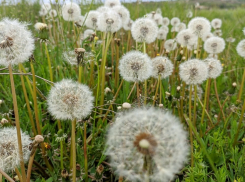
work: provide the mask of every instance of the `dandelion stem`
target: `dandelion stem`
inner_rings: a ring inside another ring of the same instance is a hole
[[[207,79],[206,83],[205,94],[203,107],[201,121],[201,125],[203,125],[205,113],[206,105],[207,100],[208,88],[209,83]],[[202,137],[202,134],[201,135]]]
[[[47,45],[48,44],[44,43],[46,55],[47,55],[49,69],[50,77],[51,82],[53,82],[53,75],[52,71],[51,62],[48,50]]]
[[[82,81],[82,72],[83,68],[81,64],[79,64],[79,73],[78,82],[81,83]]]
[[[85,176],[85,181],[88,182],[88,166],[87,151],[87,145],[86,136],[87,134],[86,129],[87,125],[86,127],[86,122],[84,122],[84,148],[83,146],[84,152],[84,162]]]
[[[214,79],[214,84],[215,92],[218,103],[218,104],[220,108],[220,110],[222,114],[224,121],[226,120],[223,110],[223,109],[220,102],[218,94],[217,86],[216,79]]]
[[[119,68],[118,70],[119,62],[119,46],[120,45],[116,44],[116,61],[115,76],[115,88],[119,87],[118,86],[119,80]]]
[[[144,104],[146,104],[147,96],[147,80],[145,80],[144,83]],[[143,45],[143,53],[146,54],[146,44],[144,40]]]
[[[195,166],[194,165],[194,161],[193,150],[193,138],[192,131],[192,127],[189,126],[190,138],[191,152],[191,167]],[[189,119],[191,123],[192,121],[191,122],[192,117],[192,111],[191,113],[192,109],[191,107],[192,99],[192,85],[190,85],[189,96]]]
[[[241,127],[244,116],[245,106],[245,98],[243,104],[243,105],[241,113],[239,122],[236,134],[234,138],[233,147],[236,145],[238,138],[238,137]]]
[[[239,102],[241,99],[242,93],[243,91],[243,86],[244,88],[243,84],[244,86],[245,76],[245,67],[244,70],[243,75],[240,88],[239,93],[237,99]]]
[[[8,176],[5,172],[0,169],[0,173],[8,180],[11,182],[15,182],[12,178]]]
[[[22,147],[21,134],[20,125],[18,109],[17,100],[16,96],[14,80],[12,72],[12,67],[13,66],[9,65],[9,71],[11,86],[12,95],[13,99],[14,108],[15,120],[17,133],[18,145],[20,158],[20,162],[22,177],[23,181],[26,181],[26,176],[24,163]],[[0,171],[0,173],[4,174]]]
[[[21,174],[18,169],[19,168],[15,168],[15,171],[20,181],[21,182],[23,182]],[[0,182],[1,182],[1,174],[0,176]]]
[[[36,151],[36,148],[31,149],[35,151],[31,152],[33,153],[30,157],[28,165],[27,176],[27,182],[30,182],[31,174],[32,167],[35,155]]]
[[[137,82],[135,82],[127,98],[128,101],[135,87]]]
[[[60,158],[61,170],[65,169],[64,168],[63,161],[63,140],[61,140],[60,143]]]
[[[196,111],[196,107],[197,93],[197,85],[194,85],[194,112],[193,110],[194,114],[193,119],[193,124],[196,129],[196,118],[197,116]]]
[[[76,182],[76,146],[75,135],[76,126],[76,122],[75,118],[72,122],[72,182]]]
[[[153,101],[153,106],[154,106],[156,101],[157,95],[159,89],[160,81],[160,76],[159,74],[158,81],[156,90]],[[161,96],[161,95],[160,94],[160,96]]]

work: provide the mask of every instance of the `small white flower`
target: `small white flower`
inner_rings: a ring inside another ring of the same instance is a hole
[[[135,41],[140,42],[145,42],[149,44],[150,43],[154,42],[157,36],[158,30],[158,28],[155,22],[152,20],[148,18],[138,18],[133,24],[131,29],[132,35]]]
[[[238,86],[237,85],[236,82],[233,82],[232,85],[234,87]]]
[[[111,90],[109,87],[108,87],[105,88],[105,92],[106,94],[112,91]]]
[[[197,59],[193,59],[184,62],[179,65],[179,73],[180,77],[185,83],[189,85],[193,85],[200,84],[208,78],[208,68],[206,64],[204,62]]]
[[[119,62],[119,70],[122,77],[127,81],[137,82],[139,81],[141,82],[147,79],[151,76],[152,72],[152,63],[150,59],[147,54],[144,54],[138,51],[131,51],[129,52],[123,56]]]

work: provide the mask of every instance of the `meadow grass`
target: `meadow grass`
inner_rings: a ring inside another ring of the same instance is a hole
[[[193,167],[190,161],[176,177],[175,181],[196,182],[236,182],[245,182],[244,170],[245,162],[244,127],[242,107],[244,100],[244,90],[240,103],[236,100],[243,74],[244,60],[236,52],[236,44],[245,37],[242,30],[245,26],[245,13],[244,8],[226,9],[195,10],[193,5],[179,2],[150,2],[152,3],[130,4],[124,4],[129,11],[133,20],[161,7],[163,17],[179,17],[183,22],[189,23],[186,14],[190,8],[196,16],[202,16],[208,19],[219,18],[223,20],[222,28],[223,38],[234,37],[236,41],[226,45],[226,49],[218,56],[223,65],[223,73],[216,80],[219,97],[224,113],[223,117],[218,104],[215,92],[214,81],[212,84],[208,101],[209,105],[204,118],[204,125],[200,125],[203,107],[201,103],[197,101],[196,116],[197,128],[189,121],[188,114],[193,108],[189,108],[187,94],[182,108],[184,112],[183,120],[184,126],[193,128]],[[75,36],[72,32],[73,26],[72,22],[65,22],[61,16],[58,18],[62,25],[58,28],[55,21],[51,30],[51,38],[49,32],[38,33],[33,26],[36,22],[49,21],[37,15],[41,5],[37,3],[29,5],[24,1],[15,5],[8,6],[0,5],[0,20],[4,17],[15,18],[30,23],[29,27],[36,37],[51,40],[46,44],[37,39],[34,54],[35,60],[13,68],[13,73],[34,73],[41,78],[36,77],[37,99],[33,93],[33,76],[29,75],[14,75],[15,86],[19,112],[21,129],[34,137],[35,130],[32,126],[37,119],[40,121],[41,132],[45,139],[44,147],[46,152],[46,163],[40,148],[36,154],[34,160],[31,179],[36,182],[66,181],[70,181],[69,178],[62,178],[61,173],[65,168],[69,174],[70,164],[70,158],[71,122],[67,121],[60,122],[51,117],[47,110],[46,98],[54,82],[67,78],[78,80],[79,74],[79,68],[64,61],[63,52],[70,50],[73,51],[76,46]],[[104,90],[97,90],[97,83],[99,83],[99,66],[95,65],[93,81],[91,83],[91,69],[88,63],[81,67],[82,71],[81,83],[89,85],[95,96],[95,107],[90,117],[83,121],[78,121],[76,126],[77,154],[77,173],[78,181],[89,181],[102,179],[97,170],[100,165],[104,167],[103,171],[104,181],[113,181],[117,179],[109,165],[107,156],[104,155],[106,134],[108,126],[112,123],[119,106],[126,102],[131,103],[133,107],[137,107],[138,102],[136,89],[129,95],[134,84],[120,80],[115,85],[115,80],[111,75],[111,70],[106,70],[105,87],[109,87],[112,91],[104,95],[104,106],[100,105],[101,94]],[[13,105],[10,81],[7,69],[0,67],[0,98],[4,101],[0,106],[0,118],[5,118],[10,121],[10,125],[14,125]],[[172,82],[165,78],[160,85],[162,92],[161,98],[163,105],[175,115],[179,115],[179,103],[180,93],[176,88],[181,84],[176,80]],[[86,39],[81,45],[87,51],[93,51],[95,60],[99,65],[102,58],[102,44],[95,45]],[[118,46],[120,58],[127,51],[126,38],[127,32],[119,31],[114,38],[120,38],[122,43]],[[147,104],[152,106],[156,88],[155,81],[150,79],[148,86],[148,93]],[[82,15],[91,10],[96,9],[99,5],[81,5]],[[107,55],[107,67],[112,67],[112,53],[110,46]],[[87,136],[87,168],[84,156],[84,136]],[[83,27],[79,28],[75,27],[76,35],[81,33],[87,28]],[[153,55],[153,50],[151,46],[147,46],[148,54]],[[97,36],[100,41],[103,36],[99,31]],[[205,91],[205,82],[201,86]],[[88,180],[85,176],[88,168]],[[172,94],[168,97],[165,92]],[[14,178],[15,173],[9,175]],[[168,39],[173,35],[168,34]],[[116,56],[113,56],[115,64]],[[53,7],[60,8],[54,4]],[[236,87],[231,85],[237,83]],[[60,41],[57,41],[57,34]]]

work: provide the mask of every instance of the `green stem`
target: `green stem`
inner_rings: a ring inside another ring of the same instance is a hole
[[[205,114],[206,105],[207,99],[208,89],[209,81],[207,80],[206,82],[205,95],[203,106],[202,114],[201,121],[201,125],[203,125],[204,118]]]
[[[51,62],[48,50],[47,45],[48,44],[44,43],[45,47],[45,51],[47,56],[49,69],[50,77],[50,81],[53,82],[53,75],[52,71]]]
[[[144,104],[146,104],[147,98],[147,80],[145,80],[144,83]],[[143,53],[146,54],[146,44],[144,40],[143,45]]]
[[[194,161],[193,150],[194,152],[193,147],[193,138],[192,131],[192,127],[189,126],[190,138],[191,152],[191,167],[195,166],[194,165]],[[192,109],[191,107],[192,99],[192,85],[190,85],[189,96],[189,119],[191,123],[192,121],[191,122],[192,117],[192,111],[191,113]]]
[[[194,85],[194,111],[193,124],[196,129],[196,119],[197,115],[196,111],[196,107],[197,93],[197,85]]]
[[[11,84],[11,88],[13,100],[14,109],[15,119],[17,134],[18,145],[20,158],[20,163],[22,176],[22,180],[25,182],[26,180],[26,176],[24,163],[23,156],[22,146],[21,135],[20,123],[19,118],[18,108],[16,95],[15,88],[14,80],[13,76],[12,67],[10,64],[8,68],[9,70],[10,80]],[[1,171],[0,172],[4,175]]]
[[[245,77],[245,67],[244,70],[243,75],[240,88],[239,93],[237,99],[239,102],[241,100],[242,92],[243,92],[243,88]]]
[[[88,165],[87,152],[87,148],[86,133],[87,135],[86,128],[86,122],[84,122],[84,148],[83,146],[84,152],[84,163],[85,167],[84,165],[85,171],[85,182],[88,182]]]
[[[76,124],[76,120],[73,120],[72,123],[72,182],[76,182],[76,145],[75,136]]]
[[[83,69],[82,65],[79,64],[78,68],[79,66],[79,73],[78,82],[81,83],[82,83],[82,69]]]
[[[60,143],[60,158],[61,170],[65,169],[64,168],[63,161],[63,140],[61,140]]]

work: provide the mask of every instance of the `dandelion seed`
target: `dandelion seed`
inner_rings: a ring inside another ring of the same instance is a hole
[[[152,60],[153,69],[152,74],[153,77],[158,78],[160,76],[161,79],[163,79],[167,77],[172,74],[174,66],[173,65],[171,61],[166,57],[159,56],[153,59]]]
[[[190,60],[189,60],[180,64],[179,67],[179,73],[180,77],[186,84],[191,85],[195,85],[200,84],[208,78],[208,68],[206,64],[204,62],[197,59],[192,59]]]
[[[115,10],[111,10],[106,12],[101,13],[100,17],[99,15],[98,23],[98,27],[100,31],[105,32],[111,32],[113,33],[119,30],[122,26],[122,21],[120,17],[117,12],[113,11]]]
[[[0,139],[1,137],[0,144],[0,169],[7,173],[13,170],[17,167],[19,166],[21,158],[20,159],[18,144],[17,133],[16,128],[10,127],[7,127],[0,129]],[[30,155],[31,151],[29,149],[29,144],[32,143],[29,136],[21,131],[21,140],[22,144],[23,158],[25,163],[28,162]]]
[[[132,33],[132,37],[133,37],[135,41],[140,42],[145,42],[149,44],[150,43],[154,42],[157,36],[158,30],[158,28],[155,22],[152,20],[148,18],[138,18],[133,24],[131,29]]]
[[[162,20],[162,25],[167,27],[169,25],[170,21],[167,17],[164,17]]]
[[[189,22],[188,27],[190,29],[200,37],[205,34],[211,31],[211,27],[210,23],[206,18],[202,17],[196,17],[194,18]]]
[[[215,29],[220,29],[222,25],[222,21],[223,20],[216,18],[212,20],[211,23],[212,27]]]
[[[123,26],[124,30],[128,31],[129,29],[130,31],[133,23],[133,20],[129,19],[128,21],[123,24]]]
[[[63,79],[63,80],[54,84],[54,87],[52,87],[49,93],[47,101],[48,106],[48,110],[51,114],[53,116],[57,119],[65,120],[82,119],[86,117],[91,113],[93,106],[93,102],[94,98],[92,95],[92,93],[88,87],[88,86],[67,79]]]
[[[204,44],[204,49],[207,53],[214,54],[218,54],[222,52],[225,48],[225,42],[223,38],[217,37],[212,37],[208,39],[207,39]]]
[[[121,5],[120,0],[105,0],[104,6],[105,4],[106,7],[110,7],[111,8],[115,6],[120,6]]]
[[[3,27],[0,30],[0,65],[6,66],[13,65],[17,65],[26,61],[27,61],[32,54],[34,49],[34,39],[31,32],[27,29],[27,25],[26,23],[22,23],[17,20],[5,18],[1,21]]]
[[[180,19],[177,17],[175,17],[171,19],[171,24],[173,27],[177,27],[180,23]]]
[[[169,52],[175,50],[177,48],[177,44],[175,40],[174,39],[170,39],[166,41],[165,40],[164,46],[167,52],[168,51]]]
[[[127,8],[126,8],[122,5],[118,6],[113,6],[113,10],[117,12],[120,17],[122,21],[122,24],[124,24],[128,22],[130,18],[130,14]]]
[[[131,51],[129,52],[123,56],[119,62],[119,70],[122,77],[127,81],[138,82],[140,81],[141,82],[147,79],[151,76],[152,72],[152,63],[150,59],[147,54],[144,54],[138,51]]]
[[[95,29],[93,30],[97,29],[98,25],[97,26],[98,18],[100,14],[98,11],[89,11],[89,12],[85,21],[85,24],[88,28]]]
[[[245,58],[245,39],[244,39],[242,40],[238,43],[238,44],[236,48],[238,55],[239,55],[244,58]]]
[[[216,79],[222,72],[223,68],[220,61],[216,59],[212,58],[208,58],[210,59],[206,59],[203,61],[207,64],[208,68],[208,77],[211,78]]]
[[[198,38],[190,29],[187,29],[180,31],[177,36],[176,39],[178,43],[182,46],[194,45],[197,42]]]
[[[76,20],[81,14],[81,10],[78,4],[74,3],[75,2],[71,2],[69,3],[65,3],[62,8],[62,15],[64,20],[69,21],[76,21]]]
[[[57,11],[53,9],[49,11],[49,15],[51,18],[55,18],[57,15]]]
[[[183,127],[180,123],[179,119],[167,112],[165,112],[160,109],[148,108],[150,109],[143,108],[136,109],[119,114],[116,118],[114,125],[109,129],[107,141],[108,147],[106,153],[110,158],[110,163],[113,168],[115,168],[115,172],[120,176],[124,176],[126,181],[133,181],[170,182],[174,177],[175,173],[178,173],[181,169],[186,161],[189,154],[189,147],[187,143],[187,134],[183,129]]]

